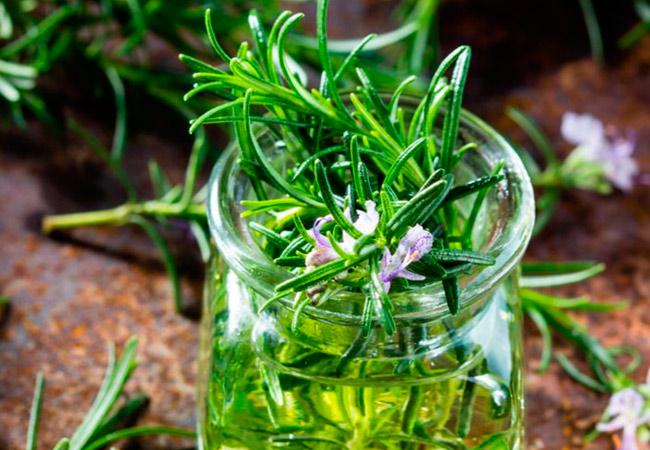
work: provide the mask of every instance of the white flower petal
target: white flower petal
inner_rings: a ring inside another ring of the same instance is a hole
[[[346,232],[343,232],[342,241],[340,244],[340,246],[345,252],[349,253],[353,253],[354,251],[354,247],[356,243],[356,240]]]
[[[628,191],[632,189],[639,171],[637,163],[633,156],[636,143],[633,135],[625,137],[615,132],[607,132],[602,122],[593,116],[586,114],[581,115],[571,112],[566,112],[563,117],[561,128],[561,133],[566,140],[578,146],[574,152],[586,160],[600,165],[606,178],[613,186],[624,191]]]
[[[365,202],[366,211],[357,210],[358,217],[354,224],[355,228],[364,235],[368,235],[374,233],[379,223],[379,214],[376,209],[376,203],[370,200]]]
[[[561,133],[564,139],[573,144],[579,146],[592,147],[596,146],[605,139],[605,131],[603,123],[595,117],[588,114],[577,114],[573,112],[566,112],[563,116],[561,127]]]
[[[603,422],[596,424],[596,429],[601,432],[611,433],[620,430],[624,428],[626,424],[624,417],[619,415],[609,422],[603,423]]]
[[[634,150],[635,142],[630,139],[616,138],[610,143],[609,152],[605,157],[603,162],[606,176],[616,187],[624,191],[628,191],[632,189],[636,177],[639,171],[638,165],[632,154]]]
[[[643,408],[644,403],[644,399],[633,387],[619,391],[612,395],[607,410],[609,414],[614,415],[622,414],[628,417],[633,417],[637,420]]]
[[[636,437],[636,433],[637,429],[636,426],[628,426],[624,428],[622,436],[621,444],[617,450],[638,450],[638,446]]]

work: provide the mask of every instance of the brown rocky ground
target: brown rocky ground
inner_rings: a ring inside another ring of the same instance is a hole
[[[39,234],[39,219],[43,214],[115,205],[114,183],[78,142],[55,143],[36,126],[27,134],[12,130],[8,119],[0,118],[0,293],[12,298],[12,307],[0,318],[0,450],[22,448],[35,373],[42,369],[48,378],[42,428],[42,448],[51,447],[57,438],[75,428],[101,381],[108,341],[122,344],[131,334],[140,336],[139,367],[127,390],[147,393],[153,400],[143,421],[192,426],[197,323],[172,312],[169,287],[154,250],[136,230],[83,230],[54,240]],[[475,44],[477,54],[493,50],[494,58],[478,57],[469,94],[470,107],[516,138],[524,139],[502,113],[506,105],[516,104],[536,117],[561,149],[558,127],[563,111],[590,112],[619,127],[635,129],[639,143],[637,155],[643,170],[650,170],[650,39],[602,70],[571,45],[562,46],[562,40],[580,39],[570,27],[559,24],[556,36],[546,49],[536,49],[521,63],[526,46],[515,38],[528,30],[507,33],[472,15],[462,17],[453,6],[448,13],[458,22],[459,40]],[[607,274],[566,291],[590,295],[601,301],[625,297],[632,303],[628,311],[606,316],[582,316],[592,332],[609,344],[630,344],[640,347],[647,365],[650,354],[650,187],[639,187],[629,194],[605,197],[584,193],[566,195],[554,220],[532,246],[528,257],[539,259],[599,259],[609,264]],[[540,340],[529,324],[526,342],[528,361],[528,449],[611,449],[608,438],[584,445],[580,436],[593,425],[607,400],[571,382],[555,365],[545,376],[535,372]],[[175,130],[161,132],[168,120],[158,117],[131,138],[129,169],[145,187],[145,162],[153,153],[177,179],[181,176],[186,143],[173,137]],[[186,277],[185,286],[188,301],[198,301],[200,294],[200,269],[179,231],[174,238]],[[165,441],[150,441],[145,448],[165,448],[169,443]],[[516,52],[510,60],[507,49]],[[97,125],[99,134],[107,132]]]

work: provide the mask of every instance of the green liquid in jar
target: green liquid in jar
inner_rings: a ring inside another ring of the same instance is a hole
[[[234,274],[219,264],[213,268],[207,290],[202,345],[200,408],[200,436],[202,449],[400,449],[523,449],[523,394],[519,305],[512,278],[501,284],[468,328],[455,330],[438,323],[419,336],[417,326],[396,338],[397,344],[387,349],[372,343],[354,356],[343,358],[347,346],[339,346],[338,338],[345,334],[339,327],[315,320],[300,320],[293,331],[281,313],[256,316],[256,304],[261,304]]]

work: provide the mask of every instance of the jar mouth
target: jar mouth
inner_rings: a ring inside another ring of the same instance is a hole
[[[478,144],[476,149],[464,155],[460,166],[471,173],[473,177],[487,175],[500,163],[504,164],[504,180],[491,189],[486,198],[479,217],[483,224],[480,251],[494,258],[496,264],[479,268],[459,278],[462,289],[459,304],[460,314],[488,296],[512,271],[521,259],[531,238],[534,222],[534,194],[528,174],[515,150],[497,131],[472,113],[462,111],[459,140]],[[244,283],[264,299],[273,297],[275,286],[291,277],[290,272],[274,263],[259,247],[250,234],[246,220],[241,217],[243,210],[240,204],[250,190],[250,184],[241,171],[238,162],[239,148],[234,142],[220,157],[213,170],[208,187],[207,209],[209,226],[220,256]],[[435,282],[390,295],[396,306],[394,314],[396,321],[441,317],[449,314],[442,283]],[[363,293],[343,292],[319,307],[307,306],[302,313],[339,323],[360,322],[360,315],[340,308],[329,308],[325,306],[363,300]],[[292,299],[281,300],[287,307],[292,308]]]

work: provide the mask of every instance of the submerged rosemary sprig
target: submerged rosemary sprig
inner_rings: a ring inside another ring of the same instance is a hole
[[[254,30],[253,46],[243,41],[236,56],[226,55],[209,26],[210,11],[205,16],[215,53],[228,65],[226,69],[204,63],[194,77],[198,84],[186,95],[186,99],[206,93],[225,100],[192,122],[192,132],[203,124],[233,122],[240,149],[240,166],[249,177],[257,199],[244,201],[244,217],[258,219],[251,226],[269,257],[289,268],[294,276],[276,287],[276,293],[261,309],[284,297],[295,296],[298,304],[307,299],[315,301],[341,286],[364,293],[366,317],[374,315],[388,333],[394,332],[393,304],[388,291],[405,290],[416,283],[442,281],[451,313],[457,312],[459,294],[458,275],[480,265],[493,265],[493,259],[473,251],[471,232],[486,191],[501,180],[501,166],[491,175],[463,185],[456,183],[454,173],[464,153],[476,146],[458,144],[461,105],[471,56],[469,47],[460,47],[447,56],[436,70],[421,101],[410,111],[400,96],[413,77],[394,83],[392,95],[381,95],[362,67],[354,62],[354,52],[336,69],[330,57],[326,28],[328,1],[317,2],[317,39],[322,72],[318,89],[310,89],[286,50],[287,36],[302,18],[302,14],[282,13],[268,32],[261,26]],[[291,161],[288,167],[278,168],[272,156],[264,151],[255,123],[263,123],[284,156]],[[462,220],[454,202],[478,192],[468,219]],[[356,81],[348,93],[339,90],[339,77],[345,70],[356,74]],[[372,320],[364,320],[364,332],[368,333]],[[370,35],[363,45],[373,42]],[[311,233],[304,229],[311,222]]]

